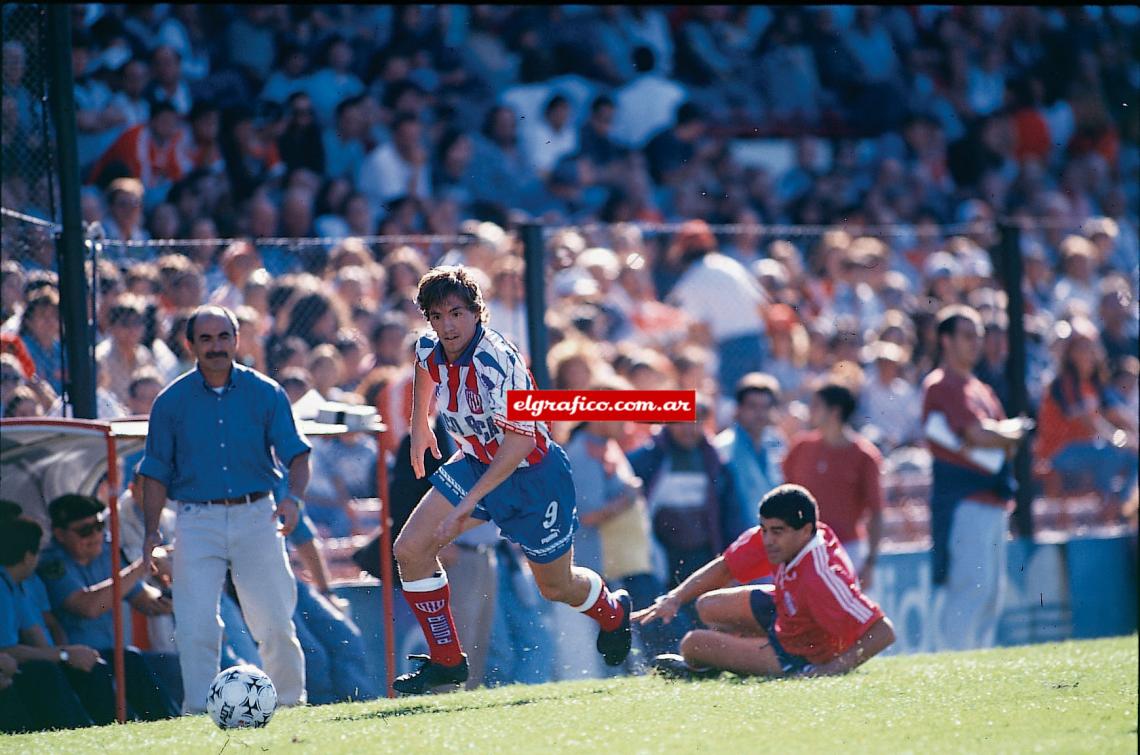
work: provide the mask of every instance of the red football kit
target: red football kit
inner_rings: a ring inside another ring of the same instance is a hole
[[[776,635],[784,650],[815,665],[827,663],[850,648],[884,614],[878,605],[861,592],[850,560],[833,530],[819,521],[816,533],[794,558],[774,570],[767,557],[759,526],[747,530],[723,553],[724,562],[735,580],[744,583],[775,574]]]

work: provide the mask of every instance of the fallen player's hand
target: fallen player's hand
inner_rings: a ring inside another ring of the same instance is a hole
[[[657,598],[652,606],[635,612],[631,616],[632,620],[642,624],[659,619],[665,624],[670,623],[675,617],[681,606],[680,600],[670,592]]]

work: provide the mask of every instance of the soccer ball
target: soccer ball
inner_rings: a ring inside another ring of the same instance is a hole
[[[277,706],[277,694],[272,681],[262,670],[252,665],[238,665],[223,670],[214,679],[209,690],[206,706],[207,712],[220,729],[263,727],[268,723]]]

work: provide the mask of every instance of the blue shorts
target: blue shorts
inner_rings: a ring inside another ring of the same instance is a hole
[[[576,510],[576,495],[569,460],[560,445],[551,442],[547,455],[536,465],[517,470],[478,503],[472,513],[472,517],[496,523],[505,537],[519,545],[529,560],[538,563],[550,563],[566,553],[572,548],[573,535],[579,525]],[[465,456],[440,467],[429,479],[433,486],[455,506],[490,466],[472,457]]]
[[[795,674],[800,672],[810,665],[807,659],[787,652],[780,643],[775,630],[776,616],[776,608],[774,599],[770,591],[757,586],[750,593],[750,604],[753,615],[758,623],[767,633],[771,647],[777,657],[782,669],[785,674]]]

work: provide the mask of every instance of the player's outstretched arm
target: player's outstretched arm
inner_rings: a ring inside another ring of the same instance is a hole
[[[828,663],[812,668],[804,673],[805,676],[818,676],[835,675],[845,673],[860,665],[889,647],[895,640],[893,625],[888,618],[884,616],[870,626],[864,634],[846,651]]]
[[[708,592],[728,586],[732,581],[732,576],[722,557],[718,557],[699,569],[675,588],[663,595],[658,597],[653,605],[632,614],[632,619],[642,624],[659,619],[664,623],[669,623],[683,606]]]

